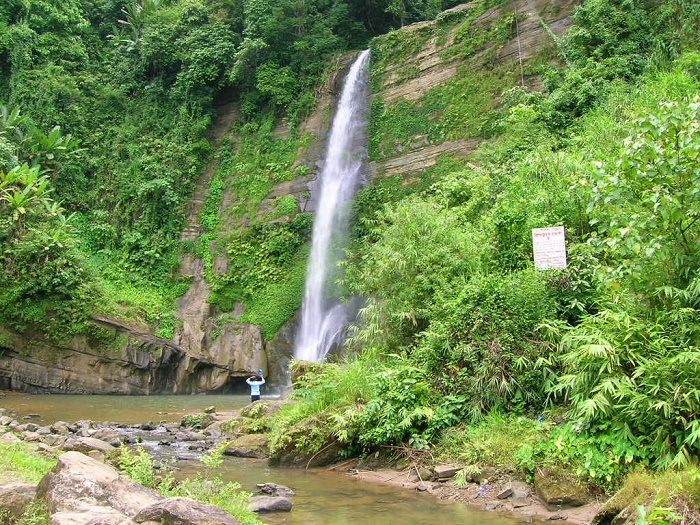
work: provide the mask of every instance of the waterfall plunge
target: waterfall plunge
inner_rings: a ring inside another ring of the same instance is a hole
[[[330,267],[336,262],[331,249],[334,237],[344,234],[347,227],[347,201],[352,198],[359,183],[363,162],[366,155],[365,116],[368,95],[367,66],[370,50],[363,50],[358,56],[347,75],[338,107],[332,125],[325,162],[322,169],[312,236],[312,249],[307,271],[305,292],[302,305],[301,325],[296,337],[295,356],[298,360],[321,361],[333,346],[341,343],[348,316],[346,305],[337,301],[331,301],[324,295]]]

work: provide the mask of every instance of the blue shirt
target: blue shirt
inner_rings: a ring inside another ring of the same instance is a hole
[[[248,378],[247,377],[246,382],[251,388],[251,395],[260,395],[260,386],[264,384],[265,383],[265,379],[263,377],[261,381],[257,381],[250,379],[252,378]]]

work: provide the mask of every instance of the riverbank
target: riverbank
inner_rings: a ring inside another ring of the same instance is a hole
[[[432,478],[418,472],[415,468],[397,469],[369,467],[358,460],[352,460],[325,468],[363,483],[383,484],[423,493],[445,503],[457,503],[473,508],[513,517],[522,517],[528,522],[560,520],[575,525],[589,525],[600,507],[599,501],[581,507],[549,510],[536,495],[531,485],[492,473],[486,479],[458,486],[453,477]],[[39,443],[55,448],[79,450],[97,444],[97,439],[113,446],[119,443],[139,443],[147,449],[158,448],[158,454],[184,460],[191,460],[214,448],[226,437],[218,431],[218,425],[239,416],[239,410],[215,410],[213,406],[207,417],[208,423],[201,429],[186,428],[179,424],[156,424],[146,423],[134,425],[82,422],[78,424],[40,425],[31,422],[36,418],[28,416],[20,417],[21,424],[10,417],[4,417],[0,422],[8,426],[8,436],[15,435],[24,441]],[[79,441],[73,442],[71,434],[80,435]]]
[[[489,484],[481,485],[469,484],[464,487],[458,487],[451,481],[415,481],[410,470],[387,469],[383,468],[374,470],[362,469],[356,461],[336,469],[361,482],[376,483],[400,487],[409,490],[423,492],[442,501],[467,505],[478,509],[512,516],[515,515],[524,517],[528,523],[539,521],[552,521],[561,520],[566,523],[581,525],[590,525],[604,502],[596,501],[578,507],[566,508],[552,510],[547,508],[535,494],[531,486],[521,481],[504,478],[491,480]]]

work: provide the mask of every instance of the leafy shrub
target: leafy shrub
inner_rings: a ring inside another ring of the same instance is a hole
[[[552,380],[550,371],[535,366],[542,356],[535,334],[537,326],[556,312],[546,281],[542,275],[530,270],[503,276],[492,275],[453,280],[449,286],[440,289],[436,295],[430,323],[418,339],[413,359],[428,373],[436,377],[436,388],[447,394],[465,397],[457,416],[477,419],[494,408],[514,409],[533,408],[538,411],[544,403],[546,387]]]
[[[185,415],[182,420],[180,425],[184,426],[189,427],[197,429],[201,429],[205,423],[210,417],[207,413],[199,413],[195,414]]]
[[[644,55],[650,50],[654,36],[651,23],[652,19],[642,5],[632,1],[594,0],[577,7],[574,12],[574,25],[565,38],[565,52],[567,59],[576,63],[581,63],[591,58],[598,60],[614,58],[624,59],[631,76],[639,74],[644,66]]]
[[[346,446],[348,453],[355,451],[359,429],[357,421],[362,405],[374,394],[378,379],[378,374],[381,367],[370,353],[363,356],[347,360],[345,364],[293,362],[292,367],[295,378],[291,403],[283,405],[276,413],[271,423],[270,446],[272,453],[289,445],[292,429],[296,424],[322,413],[323,430],[318,436],[323,443],[329,435],[333,436]],[[317,444],[313,439],[299,442],[300,447]],[[300,375],[296,373],[302,366],[307,371]]]
[[[517,454],[521,467],[532,473],[534,469],[549,464],[566,465],[568,469],[574,472],[578,478],[593,488],[601,487],[608,492],[618,487],[627,474],[637,465],[649,464],[653,453],[643,445],[642,440],[638,439],[629,431],[604,424],[594,429],[583,430],[579,423],[574,422],[554,427],[545,439],[541,439],[534,443],[526,444]]]
[[[410,340],[411,336],[425,327],[426,316],[430,309],[436,290],[460,276],[469,275],[480,268],[486,244],[480,232],[464,227],[458,214],[437,204],[414,197],[410,197],[379,212],[374,227],[376,241],[364,246],[348,271],[351,289],[355,293],[374,296],[385,302],[376,305],[384,312],[376,319],[384,325],[381,338],[389,337],[381,342],[382,346],[389,347],[393,344],[404,344]],[[376,326],[367,323],[359,337],[370,336],[374,332],[379,334]],[[365,309],[365,324],[369,321],[369,310]],[[367,345],[375,344],[372,340],[366,338],[363,343]]]
[[[477,423],[466,426],[459,423],[444,431],[434,447],[434,452],[441,460],[474,466],[498,466],[505,469],[510,470],[520,467],[519,452],[525,443],[537,443],[546,433],[547,423],[521,416],[510,415],[492,411]]]
[[[154,463],[147,451],[140,447],[133,450],[123,444],[118,451],[117,462],[118,467],[126,474],[128,478],[146,487],[155,489],[158,481],[158,479],[155,474]]]
[[[51,188],[48,176],[41,173],[39,167],[30,168],[26,164],[12,169],[8,173],[0,172],[0,274],[6,284],[0,292],[0,301],[4,306],[0,315],[0,320],[20,330],[47,317],[53,317],[54,331],[49,329],[45,332],[51,337],[64,336],[83,329],[87,321],[85,296],[96,290],[85,265],[72,222],[72,216],[66,214],[65,210],[49,196]]]
[[[700,425],[694,415],[699,410],[700,388],[700,355],[695,347],[687,343],[697,330],[695,322],[675,312],[656,319],[633,316],[627,312],[604,310],[596,315],[586,318],[579,327],[569,330],[562,338],[564,374],[559,377],[553,391],[571,402],[570,416],[595,439],[597,435],[617,434],[618,443],[629,443],[628,447],[636,452],[628,460],[641,459],[657,468],[687,465],[700,449]]]
[[[693,189],[697,181],[694,172],[695,160],[700,153],[700,98],[691,102],[685,101],[662,103],[657,110],[636,120],[622,151],[612,165],[599,164],[591,187],[589,209],[600,236],[591,240],[606,257],[627,261],[614,278],[624,278],[638,291],[650,299],[655,290],[666,285],[682,288],[687,286],[700,265],[700,252],[697,241],[700,235],[695,219],[700,203]],[[604,202],[606,212],[599,209]]]
[[[153,460],[143,448],[132,450],[122,444],[117,461],[118,466],[131,480],[158,491],[167,497],[185,497],[201,502],[217,506],[235,516],[238,520],[247,525],[257,525],[261,523],[248,508],[249,493],[241,491],[239,483],[223,482],[217,475],[207,479],[200,477],[176,481],[169,473],[165,476],[157,477]],[[215,450],[204,460],[209,467],[217,466],[216,456],[220,457],[220,453]],[[222,443],[220,447],[225,447],[226,443]]]
[[[429,427],[435,412],[433,406],[436,401],[436,394],[420,369],[405,365],[400,367],[394,367],[378,375],[377,379],[376,394],[366,404],[358,420],[360,431],[357,441],[366,449],[371,449],[380,445],[397,445],[406,442],[415,448],[424,448],[432,436],[423,434]]]

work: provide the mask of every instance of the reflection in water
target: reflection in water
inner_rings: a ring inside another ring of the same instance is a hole
[[[310,470],[274,468],[268,466],[266,460],[260,460],[226,457],[220,467],[213,470],[194,460],[178,462],[178,478],[217,474],[224,480],[238,482],[244,491],[256,493],[258,483],[278,483],[292,488],[296,494],[292,499],[294,506],[292,512],[261,514],[261,521],[272,525],[404,525],[408,523],[419,525],[514,525],[519,522],[513,518],[475,510],[459,504],[439,502],[430,495],[358,480],[348,475],[323,469]],[[31,414],[40,414],[31,421],[47,424],[57,421],[74,422],[80,420],[106,421],[130,425],[148,422],[179,422],[185,414],[201,413],[206,407],[215,406],[218,413],[235,410],[249,403],[249,396],[134,396],[40,395],[8,394],[0,398],[0,406],[22,417]],[[158,453],[157,442],[153,442],[154,447],[146,447]]]
[[[242,489],[252,493],[257,493],[257,483],[278,483],[292,488],[296,495],[291,498],[294,506],[290,513],[265,513],[260,518],[266,523],[273,525],[401,525],[407,524],[428,525],[515,525],[518,520],[493,513],[476,510],[460,504],[436,501],[433,496],[396,487],[360,481],[349,475],[322,469],[290,469],[269,467],[266,461],[238,458],[225,458],[224,464],[212,471],[226,481],[240,482]],[[177,477],[193,477],[204,468],[197,462],[178,465],[182,468]]]
[[[0,406],[23,417],[33,414],[38,416],[31,421],[49,424],[58,421],[74,422],[80,420],[91,420],[99,422],[111,422],[129,424],[152,422],[179,423],[184,415],[200,413],[207,407],[214,406],[219,413],[238,409],[249,403],[249,396],[233,395],[190,395],[134,396],[22,394],[8,393],[0,398]]]

